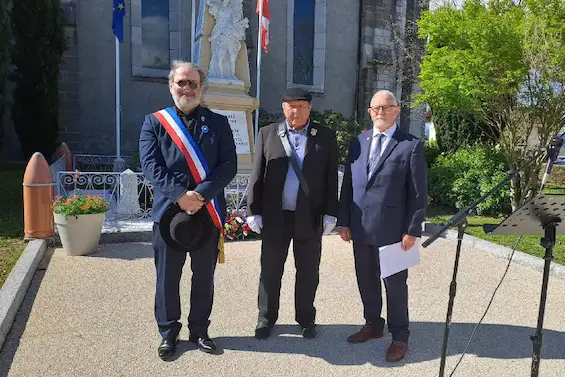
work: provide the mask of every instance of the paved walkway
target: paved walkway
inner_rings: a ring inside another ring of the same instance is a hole
[[[151,247],[148,243],[104,244],[98,253],[85,257],[69,257],[60,248],[46,256],[32,283],[13,328],[0,354],[0,376],[284,376],[438,376],[449,283],[453,269],[454,242],[440,239],[422,252],[422,264],[412,270],[409,278],[412,335],[408,357],[396,365],[384,361],[384,354],[391,336],[358,345],[350,345],[344,340],[362,324],[362,310],[354,274],[351,247],[336,236],[329,236],[324,239],[320,284],[316,304],[318,310],[319,336],[312,340],[302,339],[294,322],[293,303],[294,271],[292,253],[288,259],[281,300],[281,315],[274,337],[263,342],[252,338],[255,322],[259,256],[259,242],[227,243],[227,264],[217,266],[216,295],[210,333],[223,349],[223,355],[215,356],[196,351],[186,340],[189,334],[183,326],[179,356],[167,364],[157,357],[156,350],[159,340],[153,318],[154,271]],[[542,274],[527,267],[513,264],[482,326],[478,330],[468,353],[455,376],[529,376],[532,348],[530,337],[535,333]],[[505,268],[506,261],[469,248],[463,248],[448,359],[448,376],[465,346]],[[565,280],[551,278],[549,288],[540,376],[565,376]],[[188,299],[190,269],[187,264],[181,290],[184,297]],[[189,299],[183,301],[183,312],[187,313]]]

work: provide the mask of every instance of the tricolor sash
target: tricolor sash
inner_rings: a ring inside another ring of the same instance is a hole
[[[152,113],[158,119],[174,142],[185,158],[192,176],[197,185],[204,181],[210,172],[208,165],[203,155],[194,139],[183,124],[178,115],[173,107],[169,107]],[[224,239],[224,219],[220,212],[219,204],[216,197],[205,205],[208,212],[214,224],[220,230],[219,245],[219,262],[224,263],[223,243]]]

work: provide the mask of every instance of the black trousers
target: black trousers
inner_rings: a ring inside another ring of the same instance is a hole
[[[385,320],[381,317],[382,305],[382,297],[380,276],[379,247],[353,242],[354,252],[355,266],[358,285],[364,309],[364,317],[367,322],[380,329],[384,328]],[[386,291],[388,329],[394,340],[403,341],[407,341],[409,337],[408,289],[407,284],[408,271],[404,270],[384,279],[383,278]]]
[[[295,321],[304,326],[315,323],[316,310],[314,306],[314,301],[319,281],[319,270],[321,254],[321,245],[322,237],[321,233],[306,239],[296,239],[294,211],[284,211],[284,228],[278,236],[270,235],[262,239],[261,252],[261,270],[258,297],[258,307],[259,311],[258,322],[265,325],[274,325],[278,318],[281,282],[290,243],[292,239],[296,271],[295,292]]]
[[[173,337],[179,333],[182,325],[179,321],[181,313],[181,306],[179,292],[179,285],[183,267],[186,261],[187,253],[177,251],[168,247],[161,237],[157,222],[153,227],[153,239],[154,259],[156,270],[156,288],[154,312],[159,331],[162,337]],[[205,335],[210,323],[209,318],[212,310],[214,287],[214,275],[218,254],[217,248],[219,233],[217,229],[213,237],[200,249],[190,253],[191,262],[192,278],[190,297],[190,310],[188,318],[188,327],[192,335]]]

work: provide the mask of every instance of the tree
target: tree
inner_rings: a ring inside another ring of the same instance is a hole
[[[34,152],[39,151],[49,161],[57,146],[58,132],[59,97],[58,90],[59,66],[64,49],[64,36],[62,26],[62,17],[60,0],[19,0],[14,2],[12,13],[12,24],[14,43],[12,61],[15,67],[13,78],[15,86],[13,96],[12,117],[20,142],[24,157],[29,158]]]
[[[9,54],[10,50],[11,38],[10,17],[11,3],[10,1],[2,0],[0,3],[0,149],[1,151],[4,131],[4,113],[7,107],[6,90],[10,58]]]
[[[515,209],[534,194],[539,181],[541,162],[523,169],[524,162],[537,150],[549,144],[550,140],[564,125],[563,112],[565,105],[564,76],[565,68],[565,3],[561,0],[526,0],[519,2],[508,0],[492,0],[485,4],[478,0],[466,0],[460,9],[450,6],[444,6],[432,12],[425,12],[419,22],[421,37],[428,38],[420,75],[423,92],[418,98],[418,102],[430,105],[432,113],[446,111],[467,111],[490,126],[485,129],[493,131],[490,136],[505,157],[510,168],[520,172],[511,183],[512,208]]]

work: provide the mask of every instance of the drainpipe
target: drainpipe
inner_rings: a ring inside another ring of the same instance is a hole
[[[360,0],[359,5],[359,11],[358,20],[359,24],[358,29],[358,46],[357,61],[356,84],[356,91],[354,101],[354,118],[358,124],[361,124],[360,113],[360,107],[363,102],[362,99],[361,74],[362,66],[363,65],[361,61],[363,54],[362,55],[363,45],[363,12],[365,5],[365,0]]]

